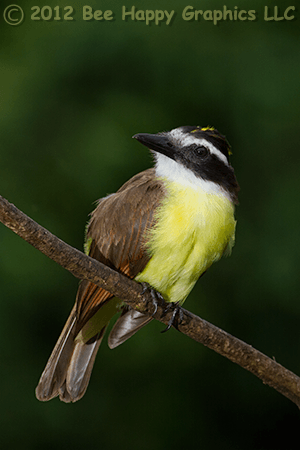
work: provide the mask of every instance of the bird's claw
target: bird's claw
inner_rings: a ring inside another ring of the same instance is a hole
[[[179,320],[181,322],[183,319],[183,314],[181,306],[179,302],[170,302],[166,303],[161,293],[155,290],[149,283],[145,282],[141,282],[142,288],[142,296],[145,292],[149,291],[151,295],[152,302],[153,308],[154,306],[154,311],[151,316],[153,317],[157,312],[159,303],[163,302],[166,306],[163,312],[163,316],[171,309],[173,309],[173,312],[167,326],[161,333],[168,331],[171,327],[177,325]],[[176,325],[175,323],[176,320]]]
[[[154,316],[156,313],[158,309],[159,301],[164,303],[164,299],[162,295],[157,291],[153,288],[152,288],[150,284],[146,282],[142,282],[141,284],[143,288],[142,292],[142,296],[146,291],[149,291],[151,295],[152,303],[152,304],[154,307],[154,311],[151,316]]]
[[[171,317],[166,328],[165,329],[160,332],[163,333],[164,333],[168,331],[174,324],[175,327],[175,319],[178,325],[178,320],[181,322],[183,319],[183,314],[181,306],[179,302],[174,302],[176,303],[169,303],[165,309],[164,312],[164,314],[168,312],[171,308],[173,308],[173,312]],[[177,316],[177,320],[176,318]]]

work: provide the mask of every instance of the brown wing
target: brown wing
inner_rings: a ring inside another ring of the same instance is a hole
[[[92,214],[87,233],[87,239],[92,239],[89,255],[116,270],[133,279],[142,270],[150,259],[145,248],[144,241],[146,231],[154,225],[156,208],[160,203],[164,192],[163,183],[155,177],[154,169],[148,169],[132,178],[120,188],[118,192],[100,200],[97,207]],[[110,293],[88,281],[84,281],[80,284],[76,301],[77,319],[76,334],[97,311],[105,301],[113,297]]]

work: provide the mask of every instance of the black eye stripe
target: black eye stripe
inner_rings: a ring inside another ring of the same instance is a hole
[[[194,153],[198,156],[202,156],[202,157],[206,156],[210,153],[208,148],[205,147],[205,146],[194,144],[193,144],[186,148],[188,149],[188,150],[193,152]]]

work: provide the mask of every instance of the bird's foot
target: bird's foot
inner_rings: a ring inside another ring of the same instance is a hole
[[[173,309],[173,312],[171,317],[166,328],[162,331],[160,332],[162,333],[166,332],[173,326],[178,325],[178,321],[180,321],[180,323],[183,319],[183,315],[182,308],[179,302],[173,302],[175,303],[170,302],[167,306],[164,311],[164,314],[168,312],[171,309]],[[176,324],[175,322],[176,320]]]
[[[154,316],[156,313],[158,309],[159,302],[165,302],[165,301],[162,295],[152,287],[149,283],[145,282],[141,282],[142,288],[143,286],[142,294],[143,294],[147,291],[149,291],[151,295],[152,302],[153,308],[154,306],[154,311],[151,316]]]

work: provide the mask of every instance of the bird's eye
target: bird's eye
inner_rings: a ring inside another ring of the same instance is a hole
[[[202,158],[206,157],[209,153],[208,149],[206,147],[202,146],[198,146],[195,150],[197,155]]]

